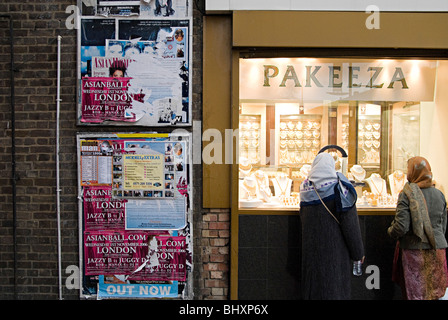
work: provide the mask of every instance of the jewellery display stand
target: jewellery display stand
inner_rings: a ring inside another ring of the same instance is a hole
[[[266,173],[262,170],[258,170],[254,172],[254,176],[257,182],[257,185],[260,187],[269,187],[269,179]]]
[[[398,195],[402,190],[406,182],[407,181],[406,176],[401,170],[397,170],[388,176],[390,189],[391,191],[392,196],[397,197],[398,197]]]
[[[274,193],[276,197],[281,197],[281,196],[285,197],[289,197],[291,194],[291,186],[292,180],[290,179],[285,175],[279,175],[271,180],[273,184],[274,188]]]
[[[366,172],[364,168],[361,167],[363,166],[357,165],[353,165],[351,169],[350,168],[350,173],[353,178],[353,179],[355,182],[356,183],[362,183],[364,180],[366,176]]]
[[[256,208],[260,207],[267,208],[280,206],[278,199],[272,193],[270,186],[270,180],[267,172],[258,169],[254,172],[252,171],[253,167],[249,164],[247,159],[241,157],[240,162],[239,194],[239,204],[241,208]]]
[[[348,152],[349,136],[349,120],[348,115],[343,115],[342,118],[342,122],[341,137],[342,141],[341,145],[343,149],[347,152]]]
[[[257,196],[258,187],[257,184],[255,177],[252,175],[251,176],[245,177],[242,181],[242,185],[241,187],[245,195],[244,199],[245,198],[250,200],[256,198]]]
[[[307,164],[306,164],[302,166],[300,170],[300,176],[303,180],[307,178],[311,169],[311,165]]]
[[[362,199],[362,194],[363,196],[362,190],[364,186],[365,188],[365,182],[364,182],[366,174],[365,168],[361,168],[363,167],[359,165],[353,165],[350,169],[349,176],[349,180],[351,180],[354,186],[357,193],[358,199]]]
[[[260,163],[261,159],[261,132],[262,128],[260,115],[248,115],[240,115],[239,134],[240,155],[248,159],[251,164],[256,164]]]
[[[383,196],[387,195],[387,190],[386,181],[378,174],[373,173],[369,178],[365,180],[367,183],[372,193],[376,195],[380,195]]]
[[[249,175],[252,169],[252,166],[248,159],[244,157],[241,157],[239,160],[239,177],[242,178],[243,178]]]
[[[397,201],[397,196],[393,194],[389,194],[387,191],[387,187],[386,180],[376,173],[372,173],[370,177],[364,180],[367,184],[370,190],[370,192],[366,190],[360,192],[360,190],[355,187],[357,191],[358,197],[356,205],[359,207],[372,207],[395,208]]]
[[[380,163],[381,130],[381,121],[379,116],[375,116],[364,116],[364,118],[359,120],[358,127],[358,158],[359,164],[366,166],[372,166],[379,167]]]
[[[319,150],[321,145],[321,129],[322,115],[280,115],[279,146],[279,164],[296,164],[311,163]]]
[[[301,181],[305,180],[308,176],[309,172],[311,168],[311,165],[307,164],[302,165],[298,171],[297,169],[299,168],[294,168],[294,170],[292,170],[291,176],[294,180],[296,179],[300,181]]]
[[[308,164],[304,164],[304,165],[300,167],[300,169],[297,167],[291,168],[291,175],[290,175],[293,181],[293,184],[292,191],[296,192],[300,192],[300,185],[308,176],[309,172],[312,166]]]
[[[291,192],[292,180],[288,176],[284,174],[280,174],[271,180],[274,187],[275,196],[283,207],[298,207],[300,203],[300,196],[299,192]]]
[[[239,181],[240,193],[240,199],[239,203],[242,208],[252,208],[257,207],[261,205],[263,201],[257,198],[259,188],[258,188],[256,179],[252,174]]]
[[[392,160],[391,167],[395,170],[399,170],[406,171],[408,159],[416,155],[420,154],[420,137],[421,129],[420,131],[421,121],[420,116],[421,112],[419,103],[409,102],[404,103],[395,103],[392,112],[392,124],[393,122],[392,133],[393,138],[391,141]],[[402,111],[406,109],[406,113]]]
[[[273,201],[273,197],[272,192],[269,186],[269,179],[266,173],[262,170],[259,170],[255,171],[254,176],[256,180],[258,188],[257,195],[258,199],[262,200],[266,205],[278,205],[278,203]]]

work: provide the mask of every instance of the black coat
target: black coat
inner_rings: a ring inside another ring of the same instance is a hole
[[[322,204],[304,206],[300,211],[302,226],[302,294],[304,299],[351,299],[351,292],[352,260],[361,260],[364,255],[364,250],[356,207],[355,206],[347,212],[341,213],[336,213],[334,200],[328,200],[325,204],[339,220],[340,225],[335,221]]]

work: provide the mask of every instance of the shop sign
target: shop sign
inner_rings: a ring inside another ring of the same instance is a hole
[[[387,101],[432,101],[434,96],[435,80],[437,62],[421,60],[384,60],[338,59],[327,59],[278,58],[274,59],[240,59],[240,99],[247,100],[290,100],[288,102],[326,100],[334,101],[338,100]]]

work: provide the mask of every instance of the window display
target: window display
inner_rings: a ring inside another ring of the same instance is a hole
[[[241,125],[240,128],[240,139],[239,143],[240,147],[240,152],[241,156],[245,158],[250,159],[251,163],[260,163],[261,156],[260,152],[261,128],[261,121],[259,115],[241,115],[240,120]]]
[[[321,143],[320,137],[321,117],[319,116],[302,117],[300,116],[292,115],[290,116],[280,116],[280,149],[279,160],[280,164],[303,163],[309,163],[310,159],[314,158],[314,154],[320,149]]]
[[[361,105],[358,120],[358,162],[363,165],[379,167],[380,163],[381,127],[381,118],[380,120],[381,109],[380,105],[368,105]],[[366,115],[367,111],[366,112],[367,107],[374,110]]]
[[[300,209],[300,184],[307,177],[313,160],[319,152],[328,152],[334,156],[337,170],[346,175],[356,188],[358,196],[357,206],[361,208],[395,208],[398,195],[406,181],[407,159],[419,154],[421,133],[420,122],[422,104],[433,102],[436,78],[437,62],[418,60],[395,60],[274,58],[270,59],[240,59],[239,156],[239,209]],[[335,144],[338,148],[327,147]],[[339,148],[345,151],[342,155]]]

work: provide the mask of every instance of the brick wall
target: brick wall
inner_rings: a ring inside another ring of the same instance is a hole
[[[76,82],[76,33],[65,29],[65,8],[71,2],[15,1],[0,4],[0,12],[12,14],[14,28],[15,78],[15,129],[17,193],[17,272],[14,278],[12,191],[11,137],[12,127],[9,91],[10,82],[9,77],[10,60],[8,20],[2,18],[0,22],[1,44],[0,54],[1,82],[0,119],[3,133],[1,137],[1,197],[5,200],[1,202],[0,255],[1,272],[0,277],[0,297],[6,299],[56,299],[58,291],[56,202],[55,144],[57,36],[61,34],[64,38],[63,56],[61,120],[62,146],[61,150],[62,186],[61,206],[63,221],[64,263],[77,265],[77,220],[76,185],[75,110],[74,106]],[[15,291],[14,280],[17,286]]]
[[[75,0],[17,0],[0,3],[0,12],[9,14],[13,17],[15,66],[15,121],[16,204],[16,244],[13,243],[13,198],[12,175],[12,132],[10,86],[9,20],[0,17],[0,125],[2,129],[0,139],[0,299],[58,299],[57,223],[56,194],[56,133],[57,35],[62,36],[60,126],[61,225],[62,235],[62,276],[64,285],[68,275],[64,269],[71,265],[78,265],[78,225],[76,132],[116,132],[116,127],[77,127],[76,122],[76,30],[69,30],[64,26],[69,14],[65,12],[68,5],[77,5]],[[194,194],[194,265],[193,282],[195,299],[228,299],[229,280],[229,212],[225,210],[209,210],[202,208],[202,174],[200,165],[195,165],[193,174]],[[202,15],[198,7],[203,8],[203,1],[191,1],[194,5],[193,30],[193,120],[202,120]],[[79,299],[78,290],[69,290],[63,286],[63,299]],[[139,128],[120,128],[120,131],[144,131]],[[14,274],[14,246],[16,250],[17,274]]]
[[[211,209],[202,215],[202,229],[199,246],[200,250],[200,260],[198,264],[203,266],[203,270],[199,275],[201,279],[198,287],[202,288],[201,294],[204,299],[225,299],[229,297],[229,286],[230,236],[229,232],[230,224],[230,215],[228,210],[222,209]]]

